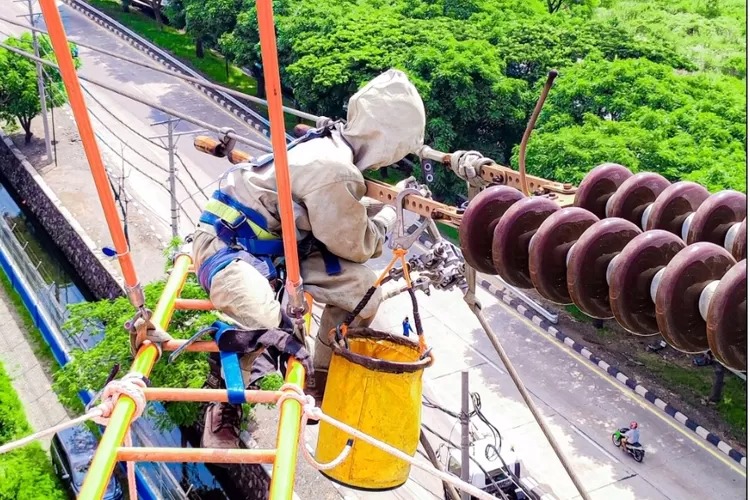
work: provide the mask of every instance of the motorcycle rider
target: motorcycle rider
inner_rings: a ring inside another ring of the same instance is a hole
[[[640,433],[638,428],[638,424],[635,420],[630,423],[630,427],[623,435],[620,445],[623,451],[627,451],[627,444],[635,444],[639,443]]]

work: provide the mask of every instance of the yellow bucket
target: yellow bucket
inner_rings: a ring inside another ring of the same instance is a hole
[[[367,328],[352,328],[347,331],[348,350],[331,341],[333,351],[322,408],[324,413],[412,456],[416,453],[420,434],[422,399],[422,376],[424,368],[431,364],[432,357],[421,360],[419,346],[406,338]],[[410,464],[355,438],[353,447],[348,457],[336,467],[321,472],[330,479],[349,487],[374,491],[390,490],[403,485],[409,477]],[[325,463],[334,460],[346,446],[349,435],[321,420],[315,458],[318,462]]]

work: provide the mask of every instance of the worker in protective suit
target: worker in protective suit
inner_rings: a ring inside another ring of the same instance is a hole
[[[425,121],[424,105],[415,87],[401,71],[389,70],[370,81],[349,99],[346,123],[324,119],[304,138],[289,147],[288,160],[302,278],[305,290],[319,303],[325,304],[316,339],[307,344],[313,352],[314,379],[308,385],[308,392],[321,402],[331,356],[327,333],[344,321],[376,279],[376,275],[363,263],[380,255],[386,235],[395,223],[397,213],[393,207],[380,205],[365,197],[364,171],[388,166],[417,151],[423,144]],[[221,180],[218,189],[207,203],[193,238],[194,263],[202,286],[206,289],[214,306],[238,327],[250,330],[279,328],[283,323],[281,305],[271,284],[278,277],[276,263],[283,253],[275,171],[271,155],[252,163],[241,165],[230,170]],[[202,446],[214,448],[237,448],[240,407],[224,403],[214,403],[207,408]],[[246,356],[240,362],[246,387],[253,384],[272,368],[267,358],[259,358],[253,367],[251,358]],[[379,289],[351,326],[368,326],[374,317],[380,302]]]

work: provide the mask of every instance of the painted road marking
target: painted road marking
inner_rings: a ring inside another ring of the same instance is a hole
[[[713,448],[706,445],[692,432],[677,424],[673,419],[669,418],[662,413],[656,410],[650,403],[642,401],[640,398],[621,384],[615,382],[609,374],[604,373],[592,364],[588,363],[582,362],[581,357],[574,351],[564,348],[557,340],[552,338],[549,334],[529,321],[526,317],[520,314],[514,309],[508,307],[508,310],[526,323],[532,326],[542,337],[582,365],[586,366],[590,371],[617,389],[640,406],[649,411],[688,438],[694,443],[708,452],[742,476],[747,477],[746,471],[739,464],[732,460],[726,455],[719,453]]]

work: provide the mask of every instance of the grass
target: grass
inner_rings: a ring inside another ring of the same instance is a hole
[[[62,500],[66,495],[58,480],[48,457],[38,442],[34,442],[8,453],[0,455],[0,498],[17,498],[21,499],[42,498],[53,500]],[[32,430],[28,422],[23,405],[12,385],[11,379],[0,363],[0,444],[4,444],[28,435]]]
[[[155,20],[132,7],[129,13],[123,12],[119,1],[113,0],[87,0],[88,3],[176,57],[190,66],[212,82],[221,84],[233,89],[257,97],[257,81],[243,72],[239,67],[229,63],[228,68],[224,58],[211,50],[205,50],[203,59],[196,56],[194,39],[183,31],[166,25],[160,30]],[[298,123],[298,119],[291,115],[285,114],[285,122],[288,132]],[[250,103],[250,107],[263,116],[267,117],[267,113],[264,107]],[[289,99],[284,99],[284,104],[291,107],[292,103]]]
[[[712,368],[688,368],[645,354],[637,354],[637,358],[654,374],[666,381],[666,386],[684,398],[699,403],[700,398],[708,398],[713,384],[714,372]],[[745,382],[727,371],[725,375],[725,383],[721,400],[716,406],[718,413],[738,437],[745,436],[747,427],[747,416],[746,387]]]

